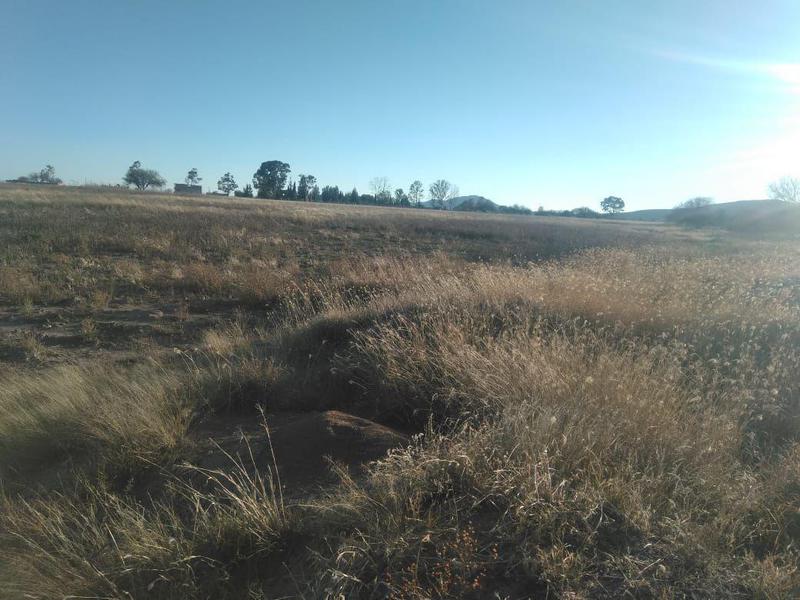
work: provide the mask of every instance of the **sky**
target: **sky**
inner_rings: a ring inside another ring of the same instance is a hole
[[[547,1],[497,0],[293,0],[289,1],[123,0],[0,0],[0,179],[16,177],[52,164],[65,183],[118,183],[133,160],[160,171],[170,182],[181,182],[189,169],[196,166],[208,187],[228,170],[244,186],[262,161],[277,159],[291,164],[292,174],[313,173],[321,184],[368,192],[370,179],[385,175],[395,188],[442,178],[457,184],[462,194],[480,194],[500,203],[559,209],[587,206],[595,208],[608,194],[623,197],[629,210],[668,207],[700,194],[724,201],[766,197],[768,183],[782,176],[800,176],[800,0]]]

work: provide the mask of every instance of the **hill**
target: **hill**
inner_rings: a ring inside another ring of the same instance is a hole
[[[466,196],[460,196],[449,199],[444,202],[444,210],[454,211],[469,212],[502,213],[513,213],[530,214],[532,211],[524,207],[516,206],[508,206],[500,205],[485,197],[477,195],[468,195]],[[434,202],[430,200],[422,203],[423,207],[434,208]]]
[[[461,196],[453,198],[446,202],[446,205],[449,210],[456,210],[482,212],[497,212],[501,207],[489,199],[478,195],[470,195],[466,196]]]
[[[678,209],[654,209],[634,211],[610,215],[601,215],[603,220],[666,222],[694,228],[719,228],[746,234],[800,234],[800,205],[774,200],[743,200],[716,204],[701,207]]]
[[[467,195],[465,196],[460,196],[448,199],[444,201],[443,206],[445,210],[460,210],[484,212],[497,212],[500,206],[491,200],[482,196],[476,195]],[[423,206],[429,208],[434,208],[435,204],[434,200],[422,201]]]
[[[703,207],[671,210],[666,217],[667,221],[690,227],[716,227],[747,234],[779,233],[784,234],[800,234],[800,205],[774,200],[748,200],[716,204]]]

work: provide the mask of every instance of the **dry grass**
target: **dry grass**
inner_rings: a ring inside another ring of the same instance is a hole
[[[427,255],[438,252],[472,261],[511,261],[518,263],[571,253],[577,249],[610,245],[636,246],[656,240],[666,241],[688,236],[675,229],[637,224],[621,229],[617,223],[589,223],[576,219],[553,220],[406,210],[331,206],[252,200],[190,199],[99,190],[41,190],[2,186],[0,192],[0,235],[5,247],[0,253],[0,278],[3,297],[14,304],[28,297],[36,303],[72,300],[77,296],[95,305],[105,305],[104,296],[110,293],[151,297],[169,290],[199,294],[217,294],[266,303],[281,293],[289,281],[302,281],[309,274],[325,275],[341,258],[362,255]]]
[[[141,368],[131,371],[80,368],[72,366],[64,366],[47,371],[8,377],[0,385],[0,477],[29,476],[31,469],[51,467],[61,461],[86,457],[102,465],[129,470],[133,465],[161,460],[162,455],[175,454],[184,442],[190,414],[178,376],[155,368]]]
[[[231,582],[230,568],[238,564],[267,564],[281,549],[291,521],[271,476],[251,475],[241,463],[233,473],[206,471],[201,474],[215,485],[209,493],[179,483],[170,497],[145,508],[101,487],[86,485],[77,493],[70,495],[58,494],[45,500],[3,500],[0,522],[8,532],[0,556],[7,573],[14,575],[4,579],[2,591],[5,597],[69,598],[79,589],[95,598],[156,597],[160,598],[227,597],[231,590],[242,584],[241,580]]]
[[[729,240],[657,226],[420,213],[400,210],[178,199],[165,196],[48,190],[0,190],[5,250],[0,260],[6,316],[38,326],[73,318],[87,345],[120,355],[118,363],[75,352],[47,356],[46,336],[22,353],[40,357],[3,368],[0,386],[0,476],[9,487],[0,510],[0,592],[4,597],[175,598],[619,598],[792,598],[800,594],[800,275],[797,242]],[[337,408],[415,432],[412,444],[371,465],[365,478],[342,471],[339,485],[283,500],[276,475],[230,457],[231,469],[203,471],[181,465],[194,459],[193,426],[222,419],[258,420],[257,406],[268,411]],[[106,317],[122,305],[155,312],[160,334],[113,340]]]

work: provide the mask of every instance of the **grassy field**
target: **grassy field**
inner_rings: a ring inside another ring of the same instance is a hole
[[[482,215],[251,200],[188,198],[101,189],[0,186],[0,598],[227,599],[308,598],[566,598],[794,598],[800,593],[800,242],[649,223]]]

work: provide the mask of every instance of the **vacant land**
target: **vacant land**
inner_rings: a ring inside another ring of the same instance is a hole
[[[800,594],[800,241],[766,240],[660,224],[476,215],[249,200],[195,199],[107,190],[0,186],[0,595],[4,598],[615,598],[792,598]]]

